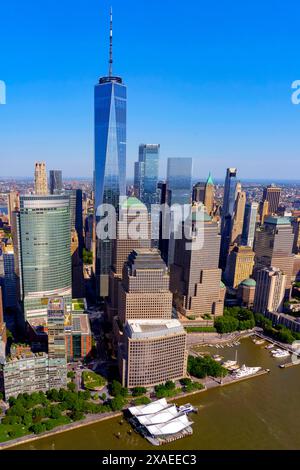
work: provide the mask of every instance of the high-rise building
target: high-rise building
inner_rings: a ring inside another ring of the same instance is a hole
[[[242,242],[243,244],[252,248],[253,248],[256,228],[257,223],[257,219],[259,204],[255,202],[251,202],[246,204],[245,209],[244,221],[243,225]]]
[[[294,216],[292,220],[292,224],[294,232],[294,237],[293,252],[296,254],[300,253],[300,216]]]
[[[168,189],[171,193],[171,204],[190,204],[191,200],[192,178],[192,158],[168,158],[167,175],[167,183]]]
[[[59,194],[62,192],[63,188],[62,175],[62,171],[60,170],[50,170],[50,194]]]
[[[118,313],[118,297],[119,285],[122,279],[124,265],[127,261],[130,254],[133,250],[141,248],[151,248],[151,218],[146,206],[135,197],[128,197],[122,204],[120,208],[120,217],[117,223],[116,237],[113,241],[113,245],[112,268],[110,274],[108,312],[110,320]],[[131,236],[130,231],[130,224],[137,220],[138,216],[138,232],[137,236]]]
[[[294,238],[293,230],[290,219],[285,217],[274,217],[272,216],[265,219],[264,225],[258,228],[256,232],[254,249],[255,253],[255,264],[254,273],[256,278],[256,272],[265,267],[270,267],[279,268],[286,276],[287,297],[291,286],[291,282],[293,270],[294,260],[293,248]]]
[[[135,166],[135,181],[134,185],[136,195],[147,207],[149,211],[152,204],[158,204],[158,193],[157,189],[159,168],[159,158],[160,144],[141,144],[139,147],[139,160]]]
[[[0,285],[0,364],[2,363],[5,358],[6,338],[6,326],[4,322],[3,306],[2,293],[2,289]]]
[[[228,256],[231,239],[233,220],[234,213],[236,205],[237,189],[237,168],[228,168],[227,170],[225,183],[224,188],[224,197],[222,209],[221,232],[221,244],[219,265],[222,270],[225,270]]]
[[[5,309],[14,309],[17,305],[17,280],[15,272],[15,258],[14,251],[12,245],[7,245],[2,247],[2,254],[0,257],[3,261],[3,272],[0,276],[3,289],[3,303]]]
[[[112,11],[111,13],[110,40],[110,49],[109,72],[108,76],[100,78],[99,83],[95,87],[95,156],[94,179],[94,187],[95,209],[96,221],[99,221],[100,216],[98,210],[99,206],[103,204],[111,204],[117,209],[120,196],[126,196],[126,115],[127,89],[123,82],[121,77],[114,76],[112,70],[113,61],[112,50]],[[108,278],[111,265],[112,249],[111,239],[103,240],[97,239],[96,250],[96,267],[97,289],[98,295],[102,297],[107,297],[108,293]]]
[[[232,219],[231,237],[230,242],[231,245],[236,244],[241,244],[242,238],[244,220],[246,201],[246,193],[241,189],[241,185],[239,182],[237,185],[236,197],[233,216]]]
[[[275,214],[277,214],[279,205],[280,203],[281,192],[281,188],[277,187],[277,186],[273,184],[264,188],[263,194],[263,198],[262,202],[268,201],[269,205],[269,213],[270,215]]]
[[[263,224],[264,224],[265,218],[268,217],[270,211],[269,210],[269,201],[266,200],[261,202],[259,207],[260,219],[260,223]]]
[[[184,210],[183,205],[188,205],[191,203],[192,173],[192,158],[168,158],[167,175],[167,185],[169,192],[169,204],[171,205],[170,224],[170,233],[168,243],[168,263],[169,267],[173,263],[174,259],[176,232],[181,229],[181,223],[184,219]],[[180,205],[182,210],[181,220],[176,219],[176,209],[172,208],[173,205]]]
[[[124,264],[122,282],[119,287],[119,318],[123,324],[132,319],[171,319],[172,313],[172,294],[168,287],[170,281],[167,267],[161,257],[158,249],[140,248],[135,250],[129,255],[127,265]]]
[[[186,376],[187,362],[187,351],[186,346],[187,336],[185,330],[178,320],[170,320],[129,320],[126,324],[123,335],[124,339],[120,345],[119,358],[120,371],[123,386],[130,388],[135,387],[148,387],[163,383],[169,380],[178,380]]]
[[[38,195],[47,195],[48,193],[47,177],[46,168],[46,164],[43,162],[36,162],[35,165],[35,194]]]
[[[218,224],[213,222],[208,214],[204,213],[204,224],[203,228],[199,227],[200,221],[197,221],[196,208],[193,210],[189,236],[185,230],[182,238],[176,240],[174,263],[171,267],[171,278],[170,287],[174,295],[174,300],[177,310],[182,314],[188,317],[191,316],[200,318],[207,314],[217,316],[222,315],[223,311],[225,294],[225,287],[221,282],[221,278],[222,272],[218,267],[220,247],[220,238]],[[199,243],[199,230],[203,230],[203,244]],[[187,248],[187,243],[191,244],[191,247]]]
[[[65,297],[67,311],[70,307],[71,299],[71,272],[70,201],[68,196],[64,195],[47,196],[20,196],[20,212],[17,219],[18,231],[18,257],[21,291],[21,299],[23,303],[25,319],[34,325],[47,324],[47,310],[49,298],[54,296]]]
[[[85,295],[83,271],[83,248],[84,244],[83,231],[83,214],[82,193],[82,189],[73,189],[71,190],[66,190],[65,194],[69,196],[70,200],[71,231],[71,244],[72,266],[72,294],[73,298],[81,298]]]
[[[66,358],[65,330],[65,316],[66,314],[64,300],[65,299],[57,297],[53,297],[49,299],[48,305],[47,318],[48,342],[48,354],[49,358]]]
[[[205,185],[204,205],[205,205],[207,213],[210,215],[212,215],[214,208],[215,189],[213,180],[210,172],[209,175]]]
[[[287,277],[279,268],[269,267],[261,270],[257,272],[256,288],[254,304],[254,312],[264,314],[267,312],[281,312],[283,307],[285,296],[286,283]]]
[[[198,182],[193,186],[192,197],[192,202],[195,203],[200,203],[204,204],[205,198],[205,189],[206,183],[204,182]]]
[[[8,215],[9,225],[12,226],[13,222],[13,213],[19,210],[19,193],[15,191],[11,191],[8,195]]]
[[[229,255],[226,270],[224,276],[228,285],[233,288],[237,288],[241,282],[246,280],[252,275],[254,264],[254,260],[255,254],[251,247],[245,246],[235,246]]]

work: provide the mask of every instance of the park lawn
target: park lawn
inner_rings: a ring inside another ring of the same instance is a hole
[[[213,333],[217,331],[215,327],[187,327],[185,328],[188,334],[189,333],[200,333],[202,332]]]
[[[95,391],[97,390],[101,390],[107,383],[107,381],[100,375],[92,371],[84,371],[82,375],[83,377],[84,387],[89,390]]]
[[[25,436],[26,435],[31,434],[27,427],[21,424],[10,425],[6,424],[0,424],[0,442],[4,442],[21,437]]]

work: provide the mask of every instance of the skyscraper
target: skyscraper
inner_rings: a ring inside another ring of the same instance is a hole
[[[184,219],[183,206],[191,204],[192,174],[192,158],[168,158],[167,175],[167,186],[169,193],[169,203],[171,206],[176,205],[182,205],[182,222]],[[181,230],[181,223],[178,224],[175,217],[175,212],[171,209],[170,232],[168,243],[168,263],[169,267],[173,263],[174,259],[176,231]]]
[[[237,168],[228,168],[227,170],[225,183],[224,190],[224,197],[222,209],[221,234],[221,241],[220,260],[219,265],[222,270],[225,270],[226,266],[230,243],[231,243],[231,238],[233,219],[236,202],[237,190]]]
[[[135,191],[137,191],[137,195],[150,211],[151,204],[157,204],[158,200],[158,193],[157,189],[159,166],[159,156],[160,144],[141,144],[139,147],[139,160],[135,166]]]
[[[38,195],[47,195],[48,193],[47,177],[46,168],[46,164],[43,162],[36,162],[35,165],[35,194]]]
[[[114,76],[112,68],[113,63],[112,44],[113,35],[112,30],[112,13],[111,11],[110,32],[110,47],[109,70],[108,76],[100,78],[99,82],[95,87],[94,101],[95,113],[95,154],[94,177],[94,190],[96,222],[99,221],[99,213],[97,214],[99,206],[104,203],[111,204],[117,208],[119,203],[119,198],[126,195],[126,116],[127,90],[123,82],[121,77]],[[98,294],[102,297],[108,296],[108,277],[111,264],[112,247],[111,240],[98,240],[96,244],[96,266],[97,288]]]
[[[236,246],[229,255],[226,269],[225,274],[225,278],[227,283],[230,287],[237,288],[241,282],[246,280],[252,275],[254,264],[254,257],[255,255],[251,248],[247,246]]]
[[[215,191],[214,183],[210,172],[209,175],[205,185],[204,205],[205,205],[207,213],[210,215],[212,215],[214,207],[214,203]]]
[[[262,202],[268,201],[269,205],[269,213],[270,215],[275,214],[277,214],[278,208],[280,203],[281,189],[282,188],[276,187],[277,186],[273,184],[264,188],[263,195],[263,200]]]
[[[174,294],[174,301],[178,311],[185,316],[194,316],[200,318],[207,314],[216,316],[223,315],[225,291],[225,287],[221,282],[221,271],[218,267],[220,247],[220,242],[219,229],[217,223],[212,222],[211,217],[204,213],[203,241],[203,246],[197,246],[199,240],[197,231],[203,229],[197,220],[196,212],[192,212],[192,218],[190,240],[184,232],[182,239],[176,239],[174,263],[171,267],[171,275],[170,286],[171,290]],[[191,249],[187,249],[186,243],[192,243]]]
[[[167,173],[167,182],[168,190],[171,191],[171,204],[188,204],[191,202],[192,176],[192,158],[168,158]]]
[[[18,255],[21,292],[21,299],[23,303],[25,319],[34,326],[47,323],[47,316],[48,299],[53,296],[64,297],[67,309],[71,306],[71,270],[70,201],[68,196],[64,195],[48,196],[20,196],[20,212],[17,217],[18,235]]]
[[[2,293],[2,289],[0,285],[0,365],[1,363],[5,357],[6,337],[6,326],[4,322],[3,308]]]
[[[257,229],[255,239],[254,252],[255,250],[255,266],[254,271],[255,275],[260,270],[265,267],[270,267],[279,268],[286,276],[287,297],[291,286],[291,280],[293,271],[294,259],[293,249],[294,237],[293,230],[290,219],[285,217],[267,217],[265,221],[264,225]]]
[[[62,171],[60,170],[50,170],[50,194],[60,194],[63,188],[62,177]]]
[[[241,189],[241,185],[239,182],[237,185],[236,197],[233,216],[232,219],[232,223],[230,243],[231,245],[236,244],[240,244],[242,240],[243,227],[246,201],[246,193]]]
[[[268,312],[281,312],[285,296],[286,280],[286,275],[282,273],[280,269],[272,267],[268,267],[261,270],[257,273],[257,277],[255,297],[254,304],[254,312],[264,314]]]
[[[253,248],[254,242],[255,234],[259,204],[255,202],[251,202],[253,203],[247,203],[245,207],[244,224],[243,226],[242,241],[243,244],[252,248]]]

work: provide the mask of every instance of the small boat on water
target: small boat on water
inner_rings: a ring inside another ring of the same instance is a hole
[[[214,355],[212,356],[215,361],[220,362],[223,360],[223,356],[218,355]]]
[[[198,411],[194,406],[189,403],[188,404],[182,405],[178,407],[178,411],[184,413],[188,414],[194,412],[194,413]]]
[[[265,348],[268,350],[270,350],[274,348],[274,344],[273,343],[271,344],[266,346]]]
[[[244,364],[242,367],[232,373],[232,376],[237,379],[243,378],[252,375],[254,375],[262,369],[261,367],[248,367]]]
[[[272,350],[271,353],[274,358],[282,358],[289,357],[290,355],[290,353],[288,351],[279,349],[274,349],[276,350]]]

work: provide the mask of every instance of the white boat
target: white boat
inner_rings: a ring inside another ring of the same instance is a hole
[[[184,413],[188,414],[189,413],[196,412],[197,410],[194,406],[189,403],[178,407],[178,411]]]
[[[259,367],[248,367],[245,365],[242,366],[242,367],[237,370],[233,372],[232,376],[235,378],[241,378],[256,374],[258,372],[263,368]]]
[[[223,356],[218,355],[214,355],[212,356],[215,361],[220,362],[222,361],[223,357]]]
[[[276,351],[272,352],[272,356],[275,358],[282,358],[289,357],[290,353],[288,351],[284,350],[274,350]]]
[[[274,346],[274,344],[273,344],[266,346],[267,351],[268,350],[271,350]]]

